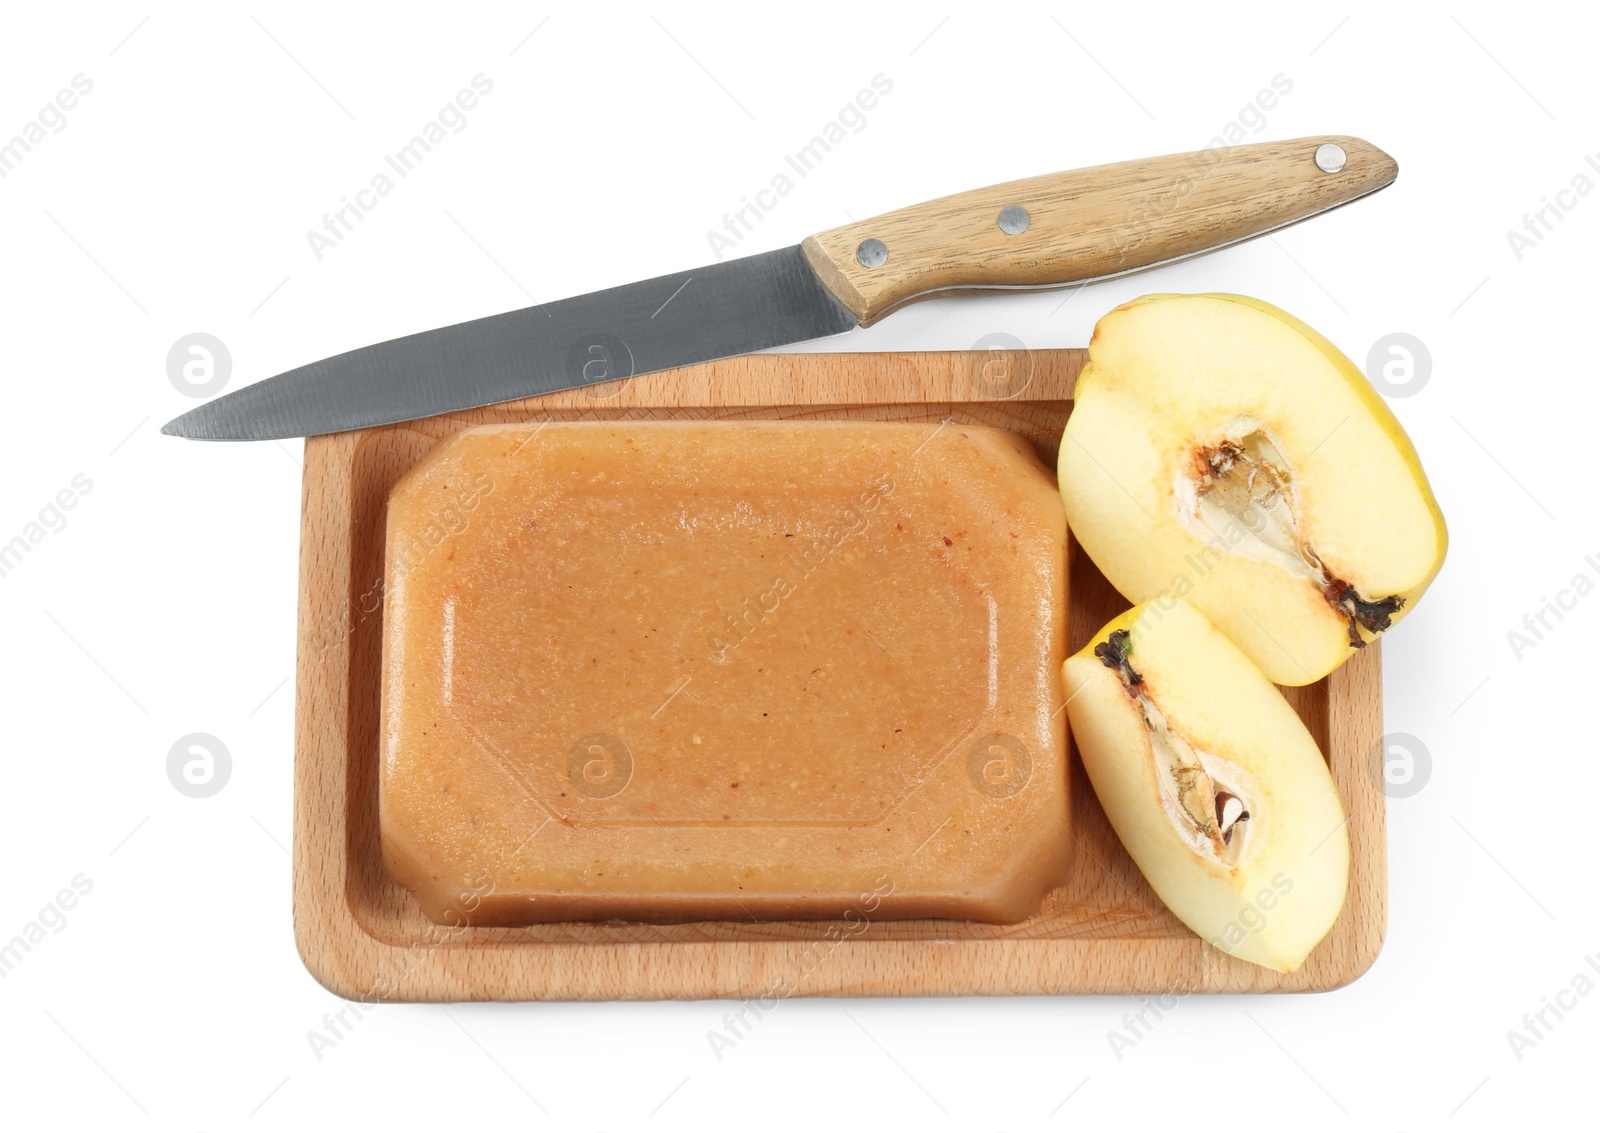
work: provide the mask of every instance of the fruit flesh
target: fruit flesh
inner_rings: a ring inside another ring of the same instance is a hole
[[[1184,923],[1214,946],[1248,961],[1285,972],[1294,971],[1329,930],[1343,905],[1350,859],[1342,808],[1322,754],[1296,713],[1247,657],[1190,605],[1173,600],[1136,607],[1103,628],[1062,670],[1072,732],[1093,788],[1118,836],[1159,897]]]
[[[1098,323],[1060,451],[1059,480],[1070,523],[1082,546],[1116,588],[1135,603],[1169,592],[1196,605],[1279,684],[1301,685],[1318,679],[1407,613],[1438,571],[1448,544],[1444,523],[1410,442],[1364,376],[1319,334],[1270,305],[1236,296],[1150,296],[1116,309]]]
[[[1022,920],[1065,873],[1066,771],[1058,672],[1064,656],[1065,522],[1050,474],[1022,441],[997,430],[947,424],[617,422],[483,427],[451,438],[393,490],[390,500],[379,803],[385,861],[432,918],[495,925],[571,919],[683,920],[861,916]],[[461,517],[420,556],[406,550],[453,511]],[[469,510],[458,495],[476,484]]]

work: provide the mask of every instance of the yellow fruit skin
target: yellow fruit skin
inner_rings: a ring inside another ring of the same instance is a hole
[[[1177,600],[1137,606],[1107,625],[1062,667],[1071,731],[1094,790],[1115,831],[1158,896],[1184,923],[1212,945],[1239,958],[1281,972],[1294,972],[1330,929],[1343,906],[1348,881],[1349,849],[1342,806],[1323,757],[1298,715],[1250,660],[1189,604]],[[1191,848],[1162,804],[1154,753],[1141,711],[1118,675],[1092,652],[1119,628],[1132,634],[1129,661],[1167,722],[1197,747],[1242,769],[1251,782],[1257,809],[1241,860],[1231,868]]]
[[[1448,547],[1448,531],[1415,450],[1393,413],[1355,365],[1314,329],[1272,305],[1242,295],[1148,295],[1114,309],[1098,323],[1060,450],[1058,477],[1070,524],[1087,553],[1128,600],[1143,603],[1170,589],[1198,606],[1278,684],[1303,685],[1319,679],[1350,656],[1346,622],[1307,580],[1292,578],[1282,567],[1229,552],[1222,570],[1196,572],[1190,564],[1216,552],[1197,536],[1175,527],[1167,491],[1180,454],[1137,438],[1178,421],[1197,431],[1220,425],[1220,420],[1186,421],[1183,381],[1201,382],[1177,363],[1171,380],[1179,392],[1166,398],[1162,382],[1146,383],[1131,397],[1125,378],[1103,364],[1114,343],[1122,348],[1133,331],[1121,321],[1157,304],[1232,304],[1270,319],[1281,350],[1286,330],[1305,344],[1300,354],[1314,370],[1326,362],[1342,395],[1325,389],[1321,400],[1350,407],[1314,432],[1334,438],[1321,457],[1321,471],[1301,488],[1312,497],[1339,474],[1370,481],[1362,488],[1373,500],[1368,543],[1383,548],[1385,536],[1404,534],[1415,550],[1392,578],[1370,578],[1393,586],[1380,592],[1405,599],[1392,623],[1407,615],[1440,569]],[[1365,431],[1367,449],[1389,447],[1386,464],[1402,482],[1393,486],[1374,470],[1381,461],[1340,461],[1339,444]],[[1346,555],[1370,576],[1387,565],[1382,551],[1365,544]],[[1308,530],[1331,566],[1342,550],[1339,538]],[[1272,410],[1291,422],[1302,410],[1289,395],[1273,399]],[[1324,442],[1307,439],[1291,457],[1314,456]],[[1187,358],[1204,348],[1185,342],[1170,348],[1175,358]],[[1317,500],[1306,508],[1312,527],[1323,510]],[[1345,518],[1343,532],[1360,527]],[[1344,425],[1348,417],[1363,419],[1359,425]],[[1259,407],[1240,405],[1234,411],[1249,412]],[[1211,415],[1227,417],[1224,404]]]

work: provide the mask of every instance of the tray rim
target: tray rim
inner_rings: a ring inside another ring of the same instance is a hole
[[[752,997],[1133,994],[1323,991],[1345,986],[1372,967],[1384,941],[1387,891],[1383,792],[1373,789],[1382,730],[1380,650],[1370,646],[1328,677],[1327,757],[1349,817],[1352,886],[1338,923],[1301,972],[1287,977],[1234,959],[1191,936],[839,940],[828,950],[820,977],[778,994],[773,982],[816,949],[816,939],[590,942],[454,940],[457,930],[439,929],[435,942],[390,943],[369,932],[344,897],[352,866],[348,835],[349,650],[310,646],[323,598],[346,604],[350,595],[329,594],[327,579],[350,578],[352,481],[331,472],[350,467],[366,437],[403,424],[307,439],[303,475],[297,647],[293,870],[294,931],[298,951],[312,977],[336,995],[362,1001],[449,1002],[476,1000],[747,999]],[[1002,400],[982,390],[974,377],[992,356],[963,351],[767,355],[732,359],[636,378],[594,390],[567,391],[494,407],[505,414],[642,409],[793,409],[928,404],[1069,402],[1084,350],[1025,350],[1005,363],[1028,366],[1026,387]],[[808,371],[824,365],[850,373],[852,360],[881,369],[888,360],[902,366],[866,390],[817,382]],[[751,398],[749,376],[759,369],[763,396]],[[330,517],[343,537],[329,539]]]

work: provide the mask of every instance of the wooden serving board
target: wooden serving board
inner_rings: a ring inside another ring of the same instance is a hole
[[[581,419],[863,419],[927,422],[946,420],[1003,427],[1031,441],[1052,468],[1083,351],[1051,350],[988,355],[969,352],[755,355],[413,422],[308,440],[304,465],[295,772],[294,917],[298,947],[311,973],[334,993],[355,999],[408,1001],[926,995],[1307,991],[1337,988],[1365,972],[1381,948],[1386,912],[1384,800],[1378,766],[1382,722],[1379,646],[1367,647],[1322,682],[1286,692],[1326,754],[1350,821],[1351,873],[1347,903],[1333,930],[1298,972],[1288,977],[1233,959],[1195,937],[1163,906],[1117,841],[1073,752],[1070,760],[1073,872],[1030,920],[1007,927],[947,921],[825,922],[716,922],[670,925],[557,923],[520,928],[448,928],[427,922],[409,894],[386,876],[379,845],[377,744],[385,509],[388,490],[442,438],[477,423]],[[1087,559],[1070,550],[1068,653],[1127,605]]]

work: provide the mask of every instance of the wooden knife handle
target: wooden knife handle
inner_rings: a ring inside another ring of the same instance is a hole
[[[1325,136],[1198,151],[1041,176],[941,198],[810,236],[800,245],[814,270],[845,306],[868,325],[905,303],[933,296],[1002,289],[1059,287],[1129,273],[1213,250],[1292,224],[1387,186],[1399,173],[1396,160],[1366,141],[1349,136]]]

